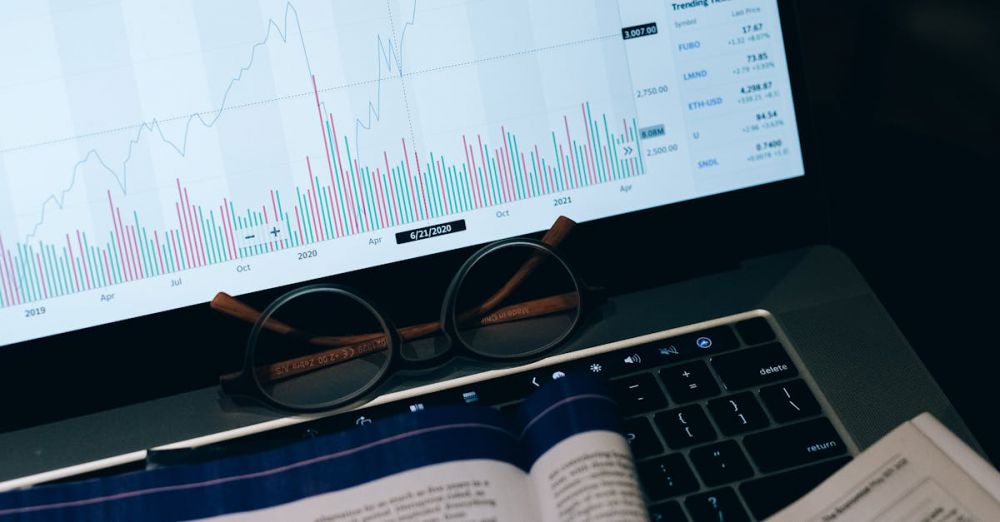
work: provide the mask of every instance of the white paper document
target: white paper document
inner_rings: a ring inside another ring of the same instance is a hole
[[[828,522],[841,521],[864,522],[964,522],[969,521],[992,522],[1000,521],[1000,473],[929,413],[924,413],[896,428],[804,497],[770,518],[768,522]]]

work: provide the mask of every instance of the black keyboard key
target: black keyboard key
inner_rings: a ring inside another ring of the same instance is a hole
[[[745,392],[709,401],[707,406],[710,413],[723,435],[731,436],[767,427],[770,423],[761,406],[751,392]]]
[[[682,454],[676,453],[637,464],[639,477],[648,497],[653,501],[657,501],[692,492],[698,489],[698,482]]]
[[[746,482],[738,488],[754,517],[762,520],[782,509],[810,491],[851,460],[848,456]]]
[[[772,386],[760,390],[760,396],[768,410],[777,421],[782,423],[800,420],[820,413],[820,406],[804,381],[797,380],[791,382]]]
[[[751,522],[749,517],[735,493],[731,488],[723,488],[687,497],[685,505],[694,522]]]
[[[623,424],[623,433],[632,451],[634,458],[639,459],[652,456],[657,455],[663,452],[663,446],[653,429],[652,425],[648,419],[644,417],[638,417],[625,420]]]
[[[670,448],[677,449],[715,440],[716,434],[701,406],[697,405],[692,405],[685,407],[679,408],[656,414],[654,420],[661,434]]]
[[[761,344],[775,339],[775,334],[766,319],[762,317],[758,317],[737,323],[735,327],[740,336],[745,344],[750,345]]]
[[[745,455],[736,442],[731,440],[697,448],[690,452],[689,457],[702,481],[708,486],[715,486],[744,479],[753,475],[753,471]]]
[[[688,518],[684,513],[680,505],[677,501],[669,501],[649,506],[648,510],[650,518],[650,522],[689,522]]]
[[[667,404],[666,397],[652,374],[648,373],[640,374],[610,381],[612,394],[622,411],[624,416],[629,416],[664,408]]]
[[[815,462],[845,453],[847,448],[829,420],[824,417],[750,435],[743,439],[745,448],[759,468],[765,473],[798,465]]]
[[[678,365],[660,370],[659,375],[674,402],[683,403],[703,399],[720,394],[720,389],[704,361],[696,361],[690,363]]]
[[[729,390],[736,390],[753,386],[768,384],[796,376],[798,372],[782,346],[776,343],[713,357],[712,362],[713,367]]]

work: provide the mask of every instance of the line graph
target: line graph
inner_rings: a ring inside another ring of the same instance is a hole
[[[215,109],[115,128],[103,132],[133,132],[120,165],[93,147],[73,166],[69,183],[43,201],[38,220],[20,240],[0,235],[0,309],[176,273],[460,213],[479,210],[644,174],[645,166],[635,147],[640,132],[634,114],[623,117],[593,111],[587,99],[578,99],[578,113],[564,112],[559,125],[549,129],[547,139],[538,139],[540,129],[498,124],[487,137],[482,133],[455,132],[446,151],[418,146],[405,87],[406,79],[553,50],[606,42],[617,35],[606,31],[586,37],[411,70],[406,67],[404,44],[409,30],[418,26],[418,1],[414,2],[398,31],[392,20],[392,0],[385,2],[391,36],[375,35],[376,69],[375,77],[322,87],[313,68],[298,8],[288,1],[281,17],[267,19],[264,36],[250,47],[249,56],[229,80]],[[224,195],[211,204],[212,195],[193,195],[182,177],[174,178],[176,193],[172,201],[173,223],[144,214],[143,209],[127,203],[130,192],[129,169],[135,150],[146,140],[157,140],[182,159],[188,156],[192,128],[214,128],[228,111],[250,108],[292,98],[313,99],[313,125],[319,124],[322,150],[304,154],[300,180],[290,189],[269,188],[252,203],[244,197],[239,203]],[[230,96],[253,68],[260,52],[276,39],[284,45],[300,46],[309,89],[275,98],[229,105]],[[105,190],[109,229],[102,232],[80,228],[39,239],[39,230],[46,222],[46,212],[60,210],[76,186],[83,167],[96,164],[112,179],[111,189]],[[383,117],[384,83],[399,80],[409,128],[393,147],[385,145],[381,153],[362,158],[362,132],[373,130]],[[359,116],[336,117],[324,95],[360,87],[373,88]],[[182,123],[181,131],[171,134],[163,125],[170,120]],[[347,119],[353,128],[346,136],[339,132],[337,122]],[[1,149],[0,154],[47,143]]]

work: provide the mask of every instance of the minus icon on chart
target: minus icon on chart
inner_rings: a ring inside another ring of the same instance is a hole
[[[255,235],[248,235],[247,237],[246,235],[244,239],[248,239],[247,240],[255,238]]]

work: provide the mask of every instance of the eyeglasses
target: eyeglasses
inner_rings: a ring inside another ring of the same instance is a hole
[[[295,412],[323,411],[355,402],[399,369],[430,366],[449,356],[464,355],[487,360],[516,362],[549,352],[571,335],[583,315],[584,305],[600,295],[600,289],[587,287],[556,249],[576,225],[572,220],[561,216],[540,241],[518,238],[494,242],[474,253],[458,270],[447,288],[438,321],[397,328],[376,303],[349,287],[329,284],[306,286],[282,295],[261,312],[222,292],[211,302],[212,309],[252,323],[242,371],[220,378],[224,392],[234,396],[251,397],[278,408]]]

